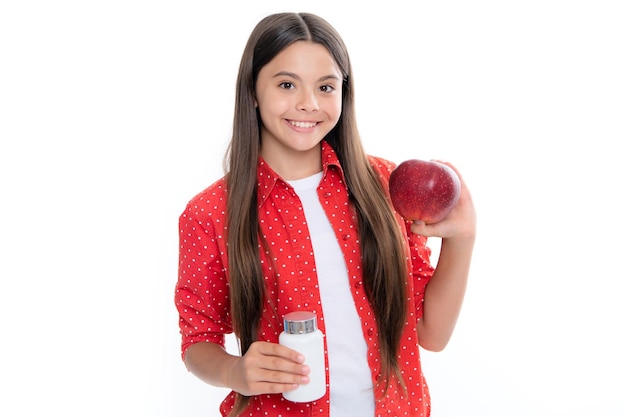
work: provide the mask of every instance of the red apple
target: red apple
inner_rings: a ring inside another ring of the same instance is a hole
[[[392,203],[399,214],[407,220],[421,220],[428,224],[437,222],[446,217],[459,200],[461,187],[458,175],[449,166],[438,162],[414,159],[405,161],[398,165],[390,175],[389,188]]]

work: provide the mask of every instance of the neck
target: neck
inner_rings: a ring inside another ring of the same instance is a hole
[[[322,171],[321,152],[321,143],[311,149],[304,151],[281,149],[280,153],[262,146],[261,154],[266,163],[279,175],[286,180],[297,180],[305,178]]]

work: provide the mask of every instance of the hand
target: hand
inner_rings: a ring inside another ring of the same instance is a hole
[[[413,233],[429,237],[454,238],[461,238],[474,239],[476,228],[476,215],[474,205],[469,191],[460,173],[452,164],[442,161],[436,161],[446,165],[453,169],[457,174],[461,183],[461,191],[458,203],[446,217],[437,223],[430,224],[426,224],[422,221],[414,221],[410,228]]]
[[[229,373],[227,385],[240,394],[248,396],[271,393],[281,393],[296,389],[301,384],[306,384],[310,381],[308,376],[310,369],[303,363],[305,359],[302,355],[295,351],[279,344],[266,342],[254,342],[243,356],[236,359]]]

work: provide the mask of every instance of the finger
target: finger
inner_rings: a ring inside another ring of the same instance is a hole
[[[294,390],[298,388],[301,384],[293,383],[282,383],[278,382],[258,381],[254,381],[242,388],[235,387],[234,390],[239,393],[244,395],[249,396],[264,394],[275,394],[282,393]]]
[[[257,375],[257,381],[260,382],[272,384],[287,385],[298,385],[305,384],[309,383],[310,379],[308,375],[299,374],[271,369],[259,369]]]
[[[437,159],[433,159],[432,161],[440,163],[446,165],[452,169],[460,178],[461,176],[461,175],[459,171],[454,164],[450,163],[452,162]]]
[[[292,361],[279,356],[264,355],[253,358],[255,362],[252,367],[259,369],[261,373],[264,372],[265,377],[260,377],[261,380],[273,382],[288,382],[303,383],[303,377],[306,377],[310,373],[310,369],[308,366],[301,363]],[[285,379],[288,375],[290,379]]]
[[[298,366],[303,369],[304,365],[294,365],[293,362],[281,360],[281,363],[276,363],[270,365],[266,362],[260,366],[245,366],[244,379],[245,383],[241,385],[239,392],[245,395],[253,395],[267,393],[280,393],[289,391],[295,389],[300,385],[309,383],[309,377],[304,374],[293,373],[293,370],[287,371],[273,368],[282,368],[281,364],[286,364],[287,369],[291,366]],[[305,373],[308,373],[308,367],[305,368]]]
[[[259,353],[259,347],[250,350],[242,357],[238,358],[230,376],[231,378],[229,386],[236,391],[244,395],[254,395],[266,393],[280,393],[295,389],[301,384],[305,384],[309,382],[308,374],[309,370],[307,366],[292,361],[281,357],[264,355]]]
[[[279,394],[283,393],[297,389],[301,385],[297,384],[286,384],[280,383],[260,382],[253,385],[249,391],[239,393],[248,396],[263,394]]]
[[[411,231],[416,234],[428,237],[434,237],[438,236],[436,228],[432,226],[426,224],[422,221],[414,221],[411,225]]]
[[[277,372],[290,374],[301,377],[309,374],[310,370],[308,366],[304,365],[304,356],[297,352],[284,346],[274,343],[260,342],[253,345],[243,358],[245,368],[249,370],[255,370],[253,369],[264,370],[270,372]],[[261,377],[255,375],[254,378],[261,380],[283,382],[284,379]],[[293,379],[288,382],[294,381],[301,384],[301,379]]]
[[[285,346],[276,343],[262,342],[257,342],[255,343],[258,353],[267,356],[272,356],[276,357],[283,358],[290,361],[301,364],[305,362],[305,357],[298,352]]]

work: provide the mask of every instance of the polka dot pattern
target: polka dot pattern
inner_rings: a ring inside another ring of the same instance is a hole
[[[176,286],[175,303],[178,310],[183,355],[191,343],[212,342],[224,346],[224,335],[232,332],[228,279],[226,208],[226,189],[223,177],[194,197],[179,218],[180,249],[178,282]],[[280,177],[261,159],[258,166],[258,198],[260,231],[269,248],[268,253],[260,246],[261,259],[268,295],[261,324],[260,339],[276,343],[282,328],[282,316],[290,311],[309,310],[317,313],[320,330],[324,331],[324,316],[319,292],[312,245],[302,206],[293,188]],[[414,235],[409,231],[410,225],[398,217],[400,224],[405,224],[409,246],[407,257],[413,275],[407,278],[409,309],[398,359],[407,390],[405,394],[395,377],[384,396],[381,385],[377,388],[376,416],[428,416],[430,412],[430,399],[421,368],[416,328],[422,309],[425,287],[433,272],[429,259],[430,253],[424,237]],[[368,347],[368,360],[374,384],[381,372],[376,321],[365,294],[361,272],[361,258],[356,218],[350,203],[342,169],[333,150],[326,142],[322,142],[322,151],[324,174],[318,189],[319,198],[334,230],[347,265],[351,291],[360,317],[363,334]],[[287,401],[280,395],[261,395],[253,397],[244,416],[329,416],[329,398],[328,394],[316,402],[301,404]],[[386,184],[394,164],[371,156],[370,161]],[[232,392],[222,403],[221,412],[224,417],[231,409],[235,398]]]

